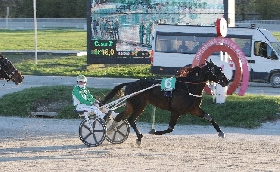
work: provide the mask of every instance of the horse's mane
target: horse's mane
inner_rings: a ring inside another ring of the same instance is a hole
[[[185,77],[192,71],[198,69],[196,68],[201,68],[197,66],[193,67],[190,67],[189,65],[187,65],[181,68],[180,69],[175,75],[175,77]]]

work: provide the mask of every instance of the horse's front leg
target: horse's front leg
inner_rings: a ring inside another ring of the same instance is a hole
[[[169,124],[169,126],[166,130],[160,131],[156,131],[153,133],[150,134],[161,135],[168,133],[171,133],[173,131],[176,124],[180,116],[179,114],[172,112],[171,111],[171,116]]]
[[[224,132],[222,132],[219,126],[209,114],[205,113],[204,114],[203,118],[209,121],[214,127],[219,134],[217,135],[220,137],[224,138],[225,136]]]
[[[219,134],[217,135],[220,137],[224,138],[225,136],[224,132],[222,132],[219,126],[209,114],[208,114],[199,107],[197,108],[196,108],[191,111],[190,112],[191,115],[198,116],[205,119],[210,122]]]

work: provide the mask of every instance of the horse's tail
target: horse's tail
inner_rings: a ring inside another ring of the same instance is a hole
[[[123,83],[121,84],[116,86],[107,94],[103,100],[103,101],[100,102],[103,104],[105,104],[111,99],[119,92],[120,92],[121,89],[125,86],[129,85],[131,83]]]

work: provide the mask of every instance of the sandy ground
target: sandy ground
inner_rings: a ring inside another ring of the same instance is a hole
[[[112,144],[105,140],[102,144],[97,147],[87,147],[78,139],[78,128],[81,120],[64,120],[33,118],[5,117],[0,117],[0,121],[1,125],[0,130],[0,171],[88,171],[92,170],[99,171],[201,171],[220,171],[280,171],[280,161],[279,157],[280,149],[280,145],[279,122],[265,124],[260,128],[251,130],[236,128],[221,127],[226,134],[226,138],[220,139],[212,126],[194,126],[190,125],[180,126],[176,126],[175,130],[170,134],[161,136],[149,135],[150,125],[142,123],[137,124],[144,135],[141,146],[135,144],[136,137],[132,130],[128,138],[123,144]],[[156,130],[166,129],[167,125],[155,125]]]
[[[279,158],[280,148],[280,133],[279,135],[280,122],[270,123],[266,123],[261,127],[257,129],[251,130],[236,128],[220,127],[226,134],[226,138],[220,139],[212,126],[195,126],[191,125],[181,126],[176,126],[174,131],[170,134],[160,136],[148,135],[152,125],[139,123],[138,126],[144,135],[141,146],[135,144],[136,136],[132,130],[126,142],[119,144],[112,144],[105,140],[99,147],[87,147],[80,141],[78,130],[81,120],[62,120],[35,118],[0,117],[0,172],[31,171],[88,171],[92,170],[99,171],[188,171],[214,172],[219,171],[223,172],[240,171],[280,171],[280,162]],[[75,78],[63,77],[46,77],[26,76],[25,82],[19,87],[10,82],[1,87],[0,97],[8,93],[32,87],[39,83],[46,85],[51,85],[63,82],[65,85],[73,85]],[[106,88],[128,81],[99,78],[91,78],[89,85],[99,88]],[[279,95],[279,90],[263,84],[259,87],[248,87],[247,92],[252,93],[259,92],[257,93],[272,95]],[[167,125],[157,125],[154,127],[158,130],[166,129]]]

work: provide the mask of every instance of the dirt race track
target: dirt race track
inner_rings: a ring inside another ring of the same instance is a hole
[[[218,137],[212,126],[176,126],[174,132],[170,134],[162,136],[156,136],[147,134],[150,126],[146,124],[139,124],[139,129],[143,132],[144,136],[140,147],[135,144],[136,137],[133,131],[127,140],[121,144],[111,144],[105,140],[99,147],[87,147],[78,139],[78,127],[81,120],[61,120],[32,118],[0,117],[1,125],[0,130],[1,134],[0,139],[0,163],[1,171],[88,171],[92,170],[97,171],[200,171],[214,172],[219,171],[280,171],[280,136],[278,133],[279,123],[269,123],[265,126],[258,129],[250,130],[221,127],[227,135],[224,139]],[[168,126],[162,125],[157,125],[155,129],[164,129]]]

